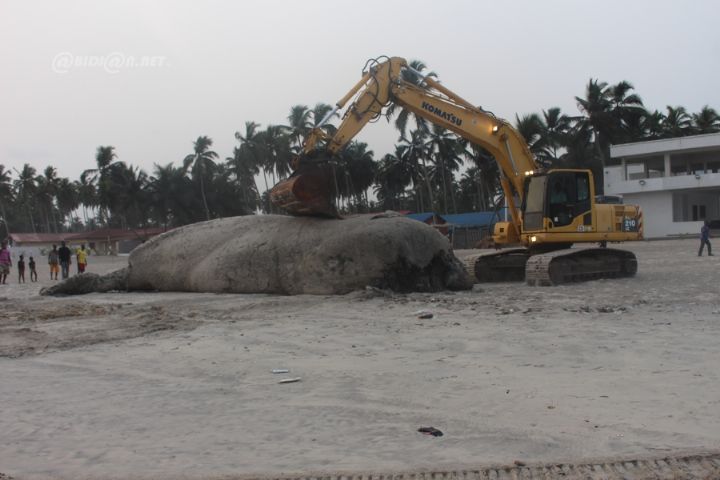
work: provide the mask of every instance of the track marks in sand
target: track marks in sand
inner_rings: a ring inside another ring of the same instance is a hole
[[[167,330],[189,330],[194,328],[200,323],[190,314],[182,314],[160,305],[145,305],[137,306],[127,303],[112,303],[100,305],[72,300],[65,301],[11,302],[5,310],[6,314],[0,321],[0,357],[8,357],[12,358],[37,355],[52,351],[65,350],[106,342],[133,338]]]

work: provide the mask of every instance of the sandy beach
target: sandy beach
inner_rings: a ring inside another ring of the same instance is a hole
[[[591,458],[635,455],[639,457],[682,451],[720,450],[720,316],[719,257],[697,257],[697,239],[631,243],[621,246],[637,253],[640,267],[637,277],[554,287],[532,287],[521,284],[488,284],[464,293],[406,294],[367,290],[340,296],[289,296],[165,293],[112,293],[60,298],[39,297],[40,286],[49,284],[46,264],[39,267],[40,282],[18,285],[14,269],[10,284],[0,287],[0,472],[18,478],[197,478],[223,475],[288,474],[315,471],[399,471],[417,469],[467,468],[494,463],[576,461]],[[88,271],[107,272],[125,265],[127,259],[91,257]],[[445,433],[441,438],[419,434],[419,427],[432,426]],[[434,314],[432,318],[418,319],[421,310]],[[301,378],[295,383],[278,383],[289,378]]]

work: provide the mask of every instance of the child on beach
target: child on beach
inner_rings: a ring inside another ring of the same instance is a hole
[[[30,272],[31,282],[36,282],[37,280],[36,264],[33,257],[31,255],[29,258],[29,264],[28,262]]]
[[[18,271],[18,283],[25,283],[25,275],[24,277],[25,270],[25,266],[24,255],[20,255],[19,258],[17,265]]]
[[[87,265],[87,261],[88,253],[83,243],[80,248],[76,250],[77,266],[78,270],[78,274],[84,273]]]

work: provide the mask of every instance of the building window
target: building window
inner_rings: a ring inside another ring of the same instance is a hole
[[[720,192],[716,190],[710,190],[701,192],[695,191],[675,192],[672,196],[672,214],[673,222],[695,222],[710,219],[720,218]]]
[[[704,174],[705,172],[705,167],[703,163],[692,163],[690,167],[690,170],[692,174]]]
[[[639,162],[628,162],[626,167],[627,169],[627,180],[634,180],[647,178],[645,167],[644,163]]]
[[[686,163],[683,161],[682,163],[673,161],[671,164],[671,176],[675,176],[686,175],[688,174],[688,169]]]
[[[706,206],[704,205],[692,205],[692,221],[698,221],[705,220],[706,218]]]
[[[665,166],[663,156],[657,157],[650,157],[645,160],[645,165],[647,176],[647,178],[659,178],[663,177],[665,173],[664,170]]]

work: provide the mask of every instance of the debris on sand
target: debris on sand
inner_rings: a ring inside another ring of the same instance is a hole
[[[280,384],[294,383],[299,382],[301,381],[301,377],[296,377],[294,378],[289,378],[283,379],[278,382]]]
[[[418,432],[422,433],[425,435],[436,437],[440,437],[444,435],[443,432],[438,429],[434,427],[422,427],[418,429]]]

